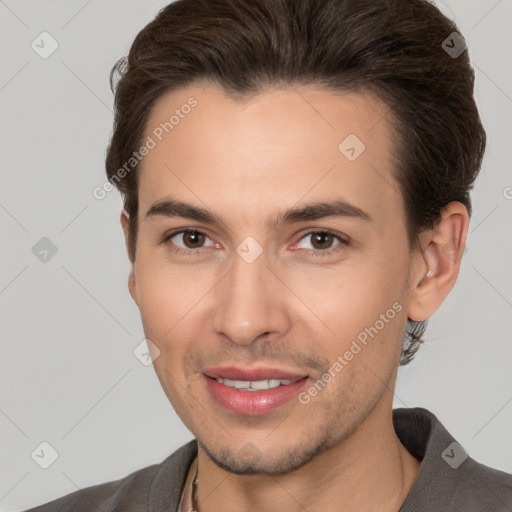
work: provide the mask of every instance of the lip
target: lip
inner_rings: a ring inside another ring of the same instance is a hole
[[[276,379],[277,380],[289,380],[296,381],[308,376],[307,374],[302,374],[288,370],[268,367],[245,368],[238,366],[224,366],[222,367],[214,367],[203,370],[203,372],[207,377],[228,379],[233,380],[252,381]]]
[[[222,367],[224,368],[208,369],[202,376],[204,384],[211,397],[225,409],[238,415],[259,416],[269,413],[283,406],[297,396],[310,380],[308,376],[278,369],[265,368],[253,369],[244,369],[233,367]],[[239,390],[218,382],[216,378],[226,378],[232,380],[244,380],[248,381],[274,379],[283,380],[293,380],[289,385],[281,385],[275,388],[255,391]]]

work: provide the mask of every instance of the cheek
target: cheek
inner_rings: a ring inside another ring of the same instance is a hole
[[[180,402],[187,387],[193,384],[188,359],[192,350],[196,350],[195,345],[202,337],[207,318],[201,317],[204,313],[205,295],[216,284],[211,272],[198,272],[196,267],[189,265],[171,265],[167,262],[150,256],[149,250],[143,255],[142,250],[136,266],[138,302],[145,336],[158,346],[160,354],[153,362],[154,369],[169,399],[178,410],[184,405]]]
[[[310,287],[308,296],[307,288],[303,288],[304,296],[314,306],[314,310],[327,328],[318,337],[319,347],[334,364],[337,357],[346,354],[347,359],[377,359],[394,363],[396,352],[402,343],[406,322],[404,297],[403,293],[406,276],[407,263],[399,250],[390,248],[389,251],[375,251],[373,255],[353,261],[341,270],[332,273],[329,279],[323,281],[321,287],[315,286]]]
[[[162,257],[141,251],[140,257],[136,263],[136,282],[138,303],[144,326],[156,337],[166,339],[171,336],[194,317],[200,309],[200,299],[215,285],[214,273],[206,271],[198,271],[198,266],[188,265],[172,265]]]

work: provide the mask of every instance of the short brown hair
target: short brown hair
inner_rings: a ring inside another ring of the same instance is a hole
[[[443,49],[442,43],[458,31],[457,26],[427,0],[177,0],[164,8],[136,37],[127,56],[118,60],[111,72],[110,81],[115,97],[114,129],[106,157],[106,172],[109,180],[122,194],[125,208],[130,217],[128,248],[130,260],[135,261],[138,214],[138,165],[120,181],[115,174],[140,146],[152,104],[165,93],[201,81],[218,83],[233,97],[249,97],[269,86],[318,85],[331,90],[372,91],[390,108],[393,128],[396,132],[395,149],[398,165],[395,175],[405,202],[407,232],[411,249],[416,248],[420,231],[435,225],[444,206],[451,201],[461,201],[471,214],[470,191],[479,172],[485,148],[486,137],[473,96],[474,76],[467,50],[456,56]],[[409,363],[422,341],[427,322],[409,322],[400,364]]]

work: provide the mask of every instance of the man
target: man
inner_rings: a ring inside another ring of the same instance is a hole
[[[127,59],[118,62],[113,71],[122,74],[115,90],[115,126],[106,161],[108,179],[125,197],[121,220],[130,261],[129,292],[139,308],[155,370],[169,400],[195,439],[161,462],[119,480],[88,488],[32,510],[115,511],[377,511],[512,510],[512,476],[473,461],[432,413],[424,409],[391,409],[398,366],[410,362],[422,340],[426,320],[434,314],[455,285],[466,240],[471,206],[469,192],[480,169],[486,138],[473,97],[473,75],[464,43],[455,26],[426,0],[179,0],[163,9],[136,37]]]

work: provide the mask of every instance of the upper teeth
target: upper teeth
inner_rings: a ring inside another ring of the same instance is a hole
[[[216,380],[224,385],[238,389],[243,389],[251,391],[254,390],[264,390],[268,389],[275,388],[281,385],[288,385],[292,383],[292,380],[279,380],[275,379],[255,381],[245,381],[217,378]]]

